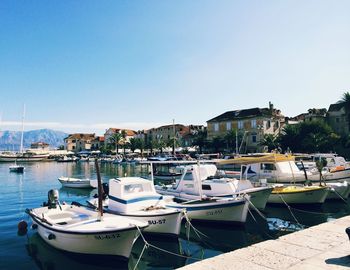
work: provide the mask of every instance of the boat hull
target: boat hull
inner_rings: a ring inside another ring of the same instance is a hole
[[[249,207],[249,204],[247,200],[226,200],[222,199],[214,202],[208,202],[181,204],[169,204],[166,206],[181,209],[186,209],[186,214],[189,219],[193,220],[202,221],[229,222],[240,223],[244,223],[246,220]]]
[[[107,232],[85,235],[87,234],[69,234],[51,230],[48,228],[43,226],[39,223],[33,222],[38,225],[38,232],[42,239],[50,245],[58,249],[76,253],[107,255],[116,255],[124,258],[128,258],[131,252],[132,246],[137,234],[137,230],[130,230],[119,232],[105,233]],[[49,239],[50,235],[54,235],[55,239]]]
[[[88,189],[89,188],[94,188],[91,186],[90,179],[80,180],[82,179],[75,179],[77,180],[70,178],[58,178],[59,182],[61,183],[63,187],[76,188],[84,188]]]
[[[176,237],[180,234],[181,224],[183,213],[180,211],[168,211],[168,213],[160,214],[153,213],[136,215],[136,214],[132,215],[126,214],[121,214],[122,216],[126,216],[138,221],[146,222],[150,225],[143,230],[143,232],[151,234],[156,234],[160,236],[165,236]]]
[[[53,209],[46,207],[39,208],[27,211],[37,228],[39,234],[43,240],[53,247],[70,252],[86,254],[113,255],[128,258],[131,252],[132,246],[134,242],[137,238],[139,233],[137,226],[142,229],[147,225],[134,220],[107,214],[104,215],[101,221],[97,221],[97,214],[95,211],[86,209],[82,207],[63,205],[62,207]]]
[[[279,204],[320,204],[324,203],[325,200],[329,192],[329,189],[325,187],[316,189],[311,187],[303,187],[303,189],[298,191],[284,192],[283,191],[279,192],[275,190],[273,191],[269,197],[268,202],[268,203]]]
[[[343,183],[327,183],[327,187],[328,185],[330,187],[330,191],[328,194],[326,199],[328,200],[332,200],[345,199],[349,197],[350,191],[350,186],[346,181]]]

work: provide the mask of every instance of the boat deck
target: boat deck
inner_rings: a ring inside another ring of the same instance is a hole
[[[185,270],[214,269],[248,269],[252,270],[257,269],[287,269],[291,270],[308,269],[312,270],[317,269],[349,269],[350,265],[350,242],[345,230],[350,224],[350,215],[342,218],[325,223],[300,231],[283,236],[275,240],[269,240],[208,259],[188,265],[179,269]]]

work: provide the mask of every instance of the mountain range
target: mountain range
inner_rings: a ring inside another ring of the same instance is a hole
[[[25,131],[23,135],[23,142],[24,148],[30,148],[31,143],[39,142],[43,142],[48,143],[50,148],[56,148],[64,144],[64,138],[68,136],[68,134],[61,131],[57,131],[49,129],[40,129],[38,130]],[[20,148],[21,135],[21,131],[10,131],[0,131],[0,149],[5,150],[18,151]]]

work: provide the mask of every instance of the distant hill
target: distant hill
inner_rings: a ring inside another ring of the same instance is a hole
[[[68,136],[68,134],[63,132],[47,129],[40,129],[38,130],[24,131],[24,141],[23,139],[24,148],[30,148],[31,143],[38,142],[44,142],[49,144],[51,148],[56,148],[64,144],[64,138]],[[20,131],[0,131],[0,150],[11,150],[18,151],[20,147],[21,133]]]

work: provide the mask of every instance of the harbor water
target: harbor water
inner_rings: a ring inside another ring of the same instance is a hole
[[[194,224],[195,230],[183,223],[179,239],[156,238],[146,239],[150,245],[146,249],[144,241],[141,237],[135,242],[129,260],[125,262],[112,257],[83,255],[68,253],[55,249],[48,245],[39,237],[37,233],[29,228],[27,234],[19,236],[17,225],[19,221],[24,220],[31,224],[29,217],[25,213],[25,209],[39,207],[47,198],[47,192],[51,189],[59,189],[60,201],[69,203],[75,201],[85,204],[86,200],[96,194],[96,190],[90,190],[63,188],[57,179],[61,176],[96,179],[96,173],[94,163],[84,162],[70,163],[39,162],[24,164],[25,170],[24,174],[8,172],[10,164],[0,162],[0,182],[1,186],[0,201],[0,269],[75,269],[134,269],[136,265],[138,269],[172,269],[269,239],[273,239],[285,234],[350,214],[349,200],[345,202],[340,200],[327,202],[321,206],[305,207],[267,206],[262,216],[255,212],[250,213],[246,224],[242,226],[234,225],[210,224]],[[128,164],[124,165],[110,164],[101,164],[101,175],[104,182],[116,176],[148,176],[148,167],[144,165],[136,165]]]

